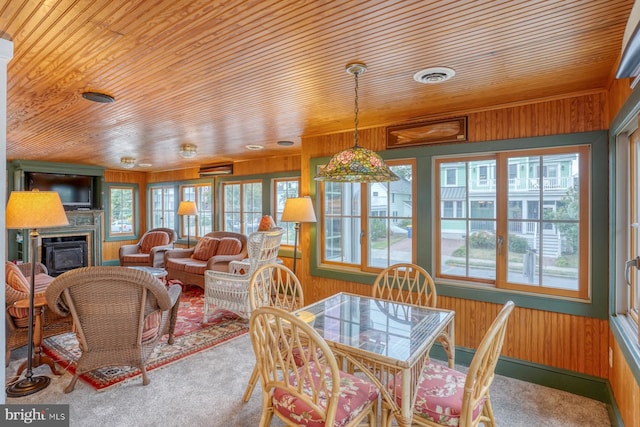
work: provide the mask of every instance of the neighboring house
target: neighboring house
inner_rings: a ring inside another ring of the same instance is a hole
[[[577,183],[575,176],[577,165],[576,155],[560,154],[552,156],[535,156],[510,159],[508,166],[508,180],[509,234],[527,239],[530,248],[537,249],[543,244],[545,254],[558,256],[564,251],[572,250],[553,221],[558,219],[557,211],[571,202]],[[496,232],[496,193],[495,160],[480,160],[471,162],[448,163],[440,169],[440,211],[443,237],[459,237],[479,231]],[[464,218],[470,221],[459,221]],[[542,217],[540,208],[542,203]]]

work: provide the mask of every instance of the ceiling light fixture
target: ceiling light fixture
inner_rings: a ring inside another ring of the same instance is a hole
[[[251,144],[245,146],[246,149],[254,151],[261,150],[265,147],[264,146],[255,144]]]
[[[432,67],[417,72],[413,75],[414,80],[420,83],[431,84],[435,84],[440,83],[446,81],[456,75],[455,70],[447,67]]]
[[[355,80],[355,107],[354,146],[346,150],[340,152],[334,155],[326,166],[321,169],[315,179],[319,181],[340,182],[384,182],[395,181],[401,179],[395,173],[388,168],[381,157],[376,153],[368,149],[359,146],[358,123],[358,115],[359,111],[358,104],[358,77],[367,70],[366,65],[361,63],[354,63],[346,65],[346,71],[354,76]]]
[[[281,140],[282,141],[277,141],[277,144],[281,146],[290,146],[294,145],[294,143],[293,141]]]
[[[181,144],[179,153],[181,157],[186,158],[192,158],[196,156],[197,154],[197,148],[195,145],[191,144]]]
[[[111,103],[115,102],[115,98],[107,94],[98,92],[91,91],[87,91],[82,93],[82,97],[88,100],[99,103]]]
[[[131,157],[122,157],[120,160],[120,166],[126,169],[130,169],[134,167],[135,165],[136,159],[135,159]]]

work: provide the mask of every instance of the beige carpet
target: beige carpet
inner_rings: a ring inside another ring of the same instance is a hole
[[[80,427],[99,425],[106,427],[174,426],[203,427],[249,427],[258,425],[261,409],[261,395],[258,385],[249,403],[243,404],[241,399],[254,362],[249,336],[245,335],[150,373],[150,385],[142,386],[141,381],[128,382],[98,393],[80,380],[71,394],[61,392],[71,378],[68,373],[58,377],[51,375],[48,366],[39,367],[35,373],[45,373],[53,379],[48,389],[27,397],[7,399],[7,403],[65,403],[70,405],[70,425]],[[504,377],[497,377],[492,390],[494,409],[499,427],[610,427],[606,406],[602,403],[564,392]],[[22,349],[14,352],[6,377],[9,381],[27,352]],[[282,425],[274,419],[273,426]]]

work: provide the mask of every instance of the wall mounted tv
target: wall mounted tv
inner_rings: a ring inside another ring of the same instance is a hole
[[[35,172],[29,172],[25,174],[27,190],[38,189],[41,191],[55,191],[59,193],[62,202],[66,210],[85,209],[91,209],[93,206],[94,176],[62,174]]]

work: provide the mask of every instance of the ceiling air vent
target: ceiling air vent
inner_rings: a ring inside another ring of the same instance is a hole
[[[453,69],[445,67],[435,67],[431,68],[425,69],[414,74],[413,79],[420,83],[431,84],[440,83],[450,79],[455,75],[455,71]]]
[[[230,164],[221,164],[204,166],[200,167],[199,171],[199,175],[202,176],[228,175],[233,175],[233,163]]]

